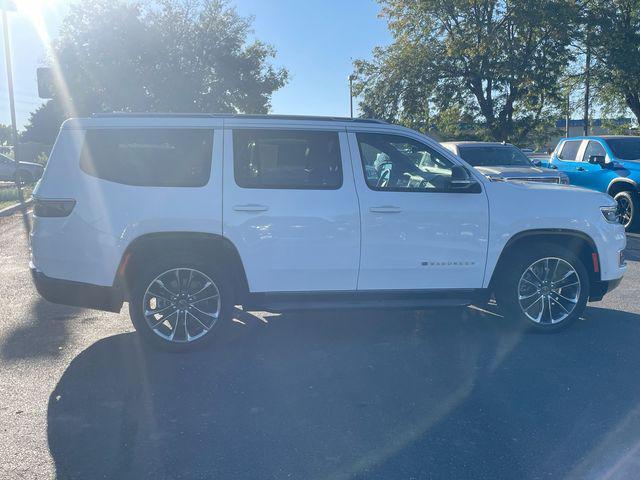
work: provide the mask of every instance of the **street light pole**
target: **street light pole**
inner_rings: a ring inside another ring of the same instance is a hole
[[[355,74],[351,74],[348,78],[349,82],[349,86],[350,106],[350,118],[353,118],[353,86],[352,88],[353,81],[356,77]]]
[[[18,155],[18,140],[14,93],[10,43],[7,16],[7,10],[15,10],[15,5],[10,1],[4,0],[0,5],[2,9],[2,17],[4,44],[4,48],[8,86],[8,90],[10,107],[10,111],[12,127],[12,136],[14,151],[14,159],[16,163],[16,173],[18,170],[18,164],[19,160]]]

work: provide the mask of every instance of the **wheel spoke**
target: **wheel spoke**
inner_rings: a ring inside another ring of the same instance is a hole
[[[196,316],[191,313],[192,312],[187,311],[187,313],[199,323],[205,330],[209,330],[213,325],[211,326],[207,326]]]
[[[150,327],[155,330],[156,328],[162,324],[172,316],[177,313],[177,309],[171,313],[167,315],[162,316],[157,322]]]
[[[158,279],[156,279],[155,282],[157,284],[163,289],[171,296],[174,296],[178,293],[172,291],[168,288],[167,288],[162,280]]]
[[[191,295],[193,297],[197,296],[197,295],[213,285],[213,283],[209,281],[207,281],[203,287],[199,290]]]
[[[218,314],[217,312],[214,314],[206,312],[202,310],[197,307],[192,305],[192,308],[201,314],[209,316],[209,317],[217,319],[218,318]]]
[[[549,297],[551,301],[552,301],[556,304],[562,308],[562,309],[566,314],[570,314],[570,311],[565,308],[562,304],[562,303],[551,297]]]
[[[166,311],[173,308],[174,310],[175,308],[176,307],[172,304],[168,305],[168,306],[161,309],[155,310],[145,310],[145,315],[149,316],[152,315],[162,314]]]
[[[191,305],[194,305],[201,302],[208,300],[209,300],[220,297],[219,296],[218,294],[210,296],[197,300],[191,302]]]

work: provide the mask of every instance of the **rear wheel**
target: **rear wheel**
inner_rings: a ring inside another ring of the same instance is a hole
[[[172,351],[183,351],[193,349],[210,342],[220,331],[220,327],[229,318],[233,304],[233,294],[230,284],[214,265],[208,264],[204,259],[190,255],[179,255],[168,261],[160,261],[141,272],[134,281],[130,303],[130,316],[136,329],[144,340],[157,347]]]
[[[543,244],[533,248],[527,252],[518,252],[510,256],[503,267],[496,291],[496,299],[499,306],[507,316],[514,318],[522,325],[537,331],[553,331],[566,327],[579,318],[585,308],[590,287],[588,273],[582,262],[573,252],[555,244]]]
[[[640,203],[637,192],[622,191],[616,194],[614,197],[618,205],[618,214],[621,222],[627,231],[633,232],[638,230],[640,226],[640,212],[639,214],[640,207]]]

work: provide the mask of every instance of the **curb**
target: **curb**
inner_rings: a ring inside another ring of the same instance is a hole
[[[5,217],[10,215],[21,209],[22,204],[18,203],[17,204],[7,207],[1,210],[0,211],[0,217]],[[25,206],[29,206],[33,201],[33,197],[28,198],[24,203]]]

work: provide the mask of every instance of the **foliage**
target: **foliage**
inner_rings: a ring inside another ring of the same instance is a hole
[[[454,107],[475,121],[480,127],[475,134],[484,138],[518,141],[537,128],[560,102],[558,79],[571,59],[570,42],[578,11],[571,0],[394,0],[381,0],[394,40],[389,47],[375,49],[372,61],[356,60],[355,68],[359,78],[356,92],[362,94],[361,108],[364,114],[372,114],[412,125],[422,123],[436,112],[445,112]]]
[[[161,0],[145,3],[105,0],[84,0],[72,6],[52,47],[51,65],[59,69],[56,97],[34,112],[22,139],[51,144],[63,118],[107,111],[170,112],[236,112],[267,113],[272,93],[287,83],[287,70],[273,67],[269,62],[276,55],[273,48],[259,41],[248,43],[252,19],[243,18],[224,0]]]
[[[12,135],[12,127],[9,125],[0,124],[0,145],[11,145],[13,144]]]
[[[597,62],[595,69],[595,76],[598,84],[601,100],[609,109],[621,112],[626,107],[630,109],[640,124],[640,0],[589,0],[587,5],[591,13],[587,28],[593,31],[593,42],[594,52]]]

